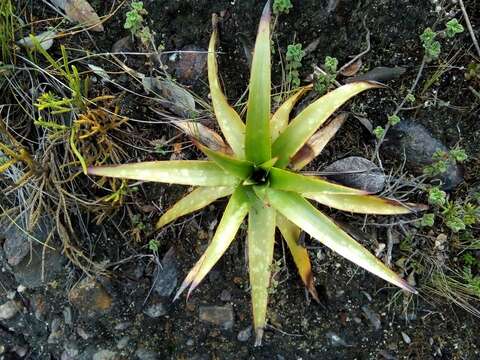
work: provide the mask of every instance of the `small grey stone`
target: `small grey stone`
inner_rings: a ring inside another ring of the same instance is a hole
[[[14,301],[10,300],[0,306],[0,320],[8,320],[12,318],[19,312],[20,308],[18,304]]]
[[[3,247],[7,260],[10,265],[15,266],[19,264],[23,259],[30,251],[30,243],[28,239],[22,232],[11,229],[5,236],[6,238]]]
[[[202,321],[221,326],[223,329],[228,330],[232,328],[234,323],[234,316],[232,304],[228,304],[224,306],[199,306],[199,316]]]
[[[64,317],[64,321],[66,325],[71,325],[73,323],[72,318],[72,309],[68,306],[64,308],[63,313]]]
[[[121,350],[125,349],[128,345],[130,341],[130,337],[128,336],[124,336],[118,341],[116,345],[117,349]]]
[[[64,334],[64,324],[61,318],[54,318],[50,326],[51,330],[50,334],[47,340],[48,345],[49,344],[55,344],[59,343],[62,338]]]
[[[167,252],[164,256],[162,260],[161,266],[157,266],[154,275],[154,289],[160,296],[167,297],[171,295],[177,285],[177,276],[178,278],[177,264],[175,256],[174,248],[172,246]]]
[[[167,310],[165,306],[162,302],[157,302],[150,305],[146,308],[144,309],[143,313],[152,318],[157,318],[166,314],[167,314]]]
[[[78,346],[75,342],[71,341],[69,341],[64,344],[64,351],[61,356],[61,360],[75,360],[79,354],[79,350]]]
[[[231,293],[227,290],[223,290],[220,295],[220,300],[227,302],[231,301],[232,297]]]
[[[115,352],[108,350],[100,350],[93,355],[92,360],[116,360],[117,358],[117,356]]]
[[[118,331],[123,331],[127,329],[131,326],[131,323],[129,322],[122,322],[120,323],[119,323],[113,328]]]
[[[237,338],[239,341],[244,342],[248,340],[251,336],[252,332],[252,328],[253,327],[249,326],[248,327],[243,330],[242,330],[238,333]]]
[[[159,358],[155,352],[142,348],[140,348],[136,350],[135,355],[139,360],[158,360]]]
[[[402,335],[403,340],[406,344],[410,344],[411,343],[411,339],[405,332],[401,332],[401,337]]]
[[[387,134],[381,149],[387,154],[394,158],[404,159],[406,167],[410,170],[418,174],[422,174],[426,166],[430,165],[436,161],[433,156],[436,151],[448,152],[448,148],[441,142],[432,136],[430,132],[423,126],[415,121],[407,119],[403,119],[400,123],[392,127]],[[452,190],[463,181],[463,169],[454,162],[450,162],[446,172],[435,178],[442,182],[442,188],[445,190]]]
[[[187,346],[193,346],[194,344],[194,340],[192,339],[188,339],[186,343]]]
[[[362,311],[366,317],[368,319],[375,330],[380,330],[382,326],[380,316],[369,308],[368,305],[363,305],[362,307]]]
[[[350,347],[353,345],[348,344],[344,339],[337,334],[333,332],[328,332],[327,331],[326,336],[331,345],[335,347]]]
[[[373,193],[379,193],[384,187],[386,177],[382,170],[370,161],[364,158],[356,156],[352,156],[334,162],[323,169],[322,170],[327,178],[344,185]]]

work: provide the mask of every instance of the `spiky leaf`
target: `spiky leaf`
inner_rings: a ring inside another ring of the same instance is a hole
[[[218,199],[232,194],[234,190],[234,186],[220,186],[216,187],[202,187],[196,188],[177,202],[161,216],[155,227],[158,229],[175,220],[180,217],[201,209],[209,205]]]
[[[336,225],[333,221],[318,210],[306,200],[297,194],[271,189],[266,189],[266,199],[274,208],[288,219],[308,233],[308,234],[345,258],[385,280],[403,289],[416,293],[416,290],[385,265],[367,250]]]
[[[258,165],[267,161],[271,158],[270,121],[270,109],[271,103],[270,96],[271,88],[270,37],[270,3],[267,1],[261,18],[254,50],[249,87],[249,94],[247,106],[246,134],[245,147],[246,158]]]
[[[310,105],[294,118],[287,128],[277,139],[272,146],[272,154],[279,157],[277,167],[285,167],[289,162],[291,157],[296,154],[307,141],[330,116],[342,105],[352,97],[368,89],[380,87],[380,84],[365,82],[354,82],[340,87],[328,93]]]
[[[307,250],[303,246],[298,243],[301,233],[301,229],[284,217],[284,216],[277,212],[276,219],[277,226],[286,242],[302,280],[305,286],[316,301],[319,302],[319,298],[314,283],[310,260]]]
[[[272,207],[266,206],[261,200],[257,199],[253,203],[249,212],[248,227],[248,248],[249,268],[252,302],[252,306],[256,339],[255,345],[260,345],[266,320],[266,314],[268,299],[268,289],[270,282],[271,265],[273,257],[275,226],[275,211]]]
[[[136,180],[149,181],[187,185],[202,186],[229,186],[238,184],[238,178],[229,174],[214,163],[210,161],[200,161],[179,160],[175,161],[155,161],[117,165],[93,167],[88,168],[88,174],[93,175]]]
[[[213,23],[213,31],[210,39],[208,56],[207,60],[208,64],[208,75],[210,92],[215,115],[224,136],[234,152],[239,158],[245,158],[245,125],[238,114],[229,104],[222,90],[218,75],[218,68],[215,51],[216,49],[216,43],[218,35],[217,30],[217,18],[215,14],[212,21]]]
[[[248,211],[249,207],[249,198],[246,189],[238,186],[229,201],[213,238],[206,251],[188,274],[175,296],[176,300],[186,288],[190,286],[187,297],[199,284],[220,258],[234,239],[236,234]]]
[[[306,176],[289,171],[276,168],[272,168],[270,171],[270,186],[275,189],[295,192],[300,193],[312,193],[335,194],[365,195],[366,191],[351,188],[336,184],[317,177],[310,176]]]

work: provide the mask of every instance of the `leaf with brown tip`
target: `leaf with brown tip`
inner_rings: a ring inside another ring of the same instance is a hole
[[[198,141],[205,146],[215,151],[222,152],[228,154],[232,154],[232,150],[225,143],[221,136],[211,129],[204,125],[198,122],[190,121],[175,121],[174,124],[184,133],[188,136]]]
[[[179,184],[183,185],[206,186],[230,186],[238,184],[239,180],[228,173],[211,161],[175,160],[177,161],[154,161],[115,165],[92,167],[88,167],[87,174],[92,175],[137,180]]]
[[[175,296],[175,301],[187,287],[190,287],[188,293],[187,298],[213,267],[227,249],[234,239],[236,234],[248,211],[249,207],[249,200],[247,192],[252,190],[247,190],[242,187],[238,187],[233,194],[230,199],[218,226],[214,236],[207,249],[199,260],[189,273],[180,287]]]
[[[360,244],[353,239],[332,220],[322,213],[306,200],[299,195],[294,193],[276,190],[268,188],[265,193],[266,200],[279,212],[314,238],[337,253],[361,267],[381,278],[399,287],[416,294],[418,292],[398,275],[384,264]]]
[[[270,284],[271,265],[273,258],[275,231],[275,209],[265,205],[260,199],[256,198],[249,212],[248,229],[248,249],[249,269],[254,327],[256,335],[255,346],[261,345],[264,327],[266,323],[266,316],[268,300],[268,288]]]
[[[331,194],[319,193],[302,193],[302,196],[316,201],[321,204],[337,209],[354,213],[384,215],[394,215],[407,214],[428,209],[429,207],[421,204],[403,203],[393,200],[370,195]]]
[[[334,136],[347,119],[348,115],[347,113],[341,113],[334,118],[318,130],[294,156],[290,163],[293,170],[300,170],[307,165],[317,157],[328,143]]]
[[[290,251],[301,278],[305,286],[316,301],[319,302],[319,298],[314,283],[310,260],[307,250],[298,243],[301,233],[301,229],[294,224],[279,213],[277,211],[276,220],[276,224],[285,240]]]
[[[270,123],[271,142],[275,141],[281,133],[285,130],[288,125],[290,114],[294,106],[304,93],[312,89],[313,85],[309,85],[300,88],[297,92],[287,99],[276,111],[271,118]]]
[[[328,93],[311,104],[292,120],[286,129],[275,141],[272,146],[272,156],[279,156],[277,167],[285,167],[289,162],[291,157],[295,155],[324,122],[342,105],[354,96],[366,90],[376,88],[382,87],[381,84],[365,82],[358,82],[342,86]]]
[[[207,56],[208,66],[208,75],[210,92],[215,115],[224,136],[238,158],[245,159],[245,125],[238,114],[229,104],[222,90],[218,76],[218,68],[215,51],[218,34],[217,29],[217,16],[213,15],[212,19],[213,27],[213,31],[210,39],[208,57]]]

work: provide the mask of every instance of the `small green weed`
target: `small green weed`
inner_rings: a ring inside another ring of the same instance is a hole
[[[299,70],[302,65],[301,61],[305,55],[305,51],[302,48],[302,44],[298,43],[296,44],[292,44],[288,45],[286,54],[286,58],[287,64],[286,63],[287,73],[287,81],[290,85],[291,88],[296,88],[300,86]]]
[[[437,60],[441,52],[441,44],[437,39],[440,34],[448,38],[452,38],[456,35],[463,32],[464,30],[463,26],[459,23],[457,19],[452,19],[446,23],[445,30],[438,32],[433,31],[430,27],[426,28],[420,36],[420,40],[425,51],[425,55],[428,61]]]
[[[317,75],[317,78],[314,85],[314,89],[319,95],[323,95],[327,92],[334,82],[336,78],[336,74],[338,65],[338,61],[335,57],[326,56],[324,63],[325,74],[321,74]]]
[[[274,0],[272,8],[275,15],[278,15],[282,13],[288,14],[290,10],[293,6],[291,2],[291,0]]]
[[[124,24],[124,28],[130,30],[133,37],[137,37],[143,45],[148,47],[153,41],[153,36],[148,26],[144,26],[144,16],[148,14],[147,10],[145,9],[142,1],[133,1],[130,5],[131,10],[127,12]]]
[[[468,156],[465,150],[459,147],[457,147],[447,152],[442,150],[438,150],[434,153],[432,157],[434,161],[431,165],[426,166],[423,170],[424,174],[430,177],[433,177],[445,173],[450,165],[456,162],[462,163],[468,160]]]

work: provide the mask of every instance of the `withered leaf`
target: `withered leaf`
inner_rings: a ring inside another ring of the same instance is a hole
[[[51,0],[54,5],[63,10],[69,19],[82,25],[89,27],[93,31],[101,32],[105,30],[98,15],[90,4],[87,0]]]
[[[353,76],[359,71],[362,65],[363,64],[361,59],[360,58],[354,62],[341,70],[341,75],[348,77]]]
[[[401,67],[377,67],[364,74],[359,75],[345,80],[345,83],[349,83],[359,81],[373,81],[383,83],[395,79],[399,77],[405,73],[406,69]]]

